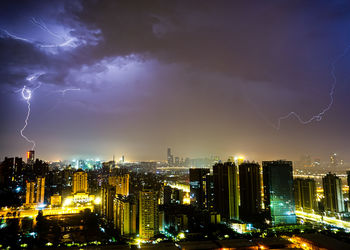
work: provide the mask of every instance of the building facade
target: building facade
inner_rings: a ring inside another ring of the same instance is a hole
[[[218,163],[213,166],[214,191],[215,195],[215,210],[220,214],[222,219],[224,220],[239,219],[239,202],[238,181],[238,177],[237,168],[235,164],[231,162],[227,162],[225,163]]]
[[[88,191],[88,184],[87,177],[88,177],[86,172],[85,172],[81,169],[80,169],[76,171],[73,176],[73,194],[80,193],[87,193]]]
[[[337,213],[344,212],[344,203],[342,189],[342,183],[341,179],[334,174],[330,173],[328,173],[322,180],[323,184],[324,194],[324,202],[325,210],[329,212]]]
[[[44,203],[45,187],[45,177],[37,177],[35,181],[27,181],[26,184],[26,203],[25,201],[26,206],[30,206]]]
[[[191,204],[201,209],[205,208],[206,206],[206,175],[210,173],[210,170],[205,168],[192,168],[189,170],[190,184],[190,192]]]
[[[297,210],[301,210],[307,212],[312,212],[317,210],[316,191],[316,183],[314,179],[306,178],[308,179],[297,178],[293,180],[294,184],[294,191],[295,205]]]
[[[280,160],[278,161],[263,161],[263,174],[264,196],[264,203],[267,214],[270,220],[272,225],[291,224],[295,224],[296,222],[295,207],[293,191],[293,178],[292,161],[287,161]]]
[[[156,192],[153,190],[147,189],[145,189],[139,192],[139,232],[140,238],[145,239],[149,239],[155,236],[158,232],[158,211],[157,202],[158,198]]]
[[[240,194],[240,219],[248,221],[256,221],[257,217],[261,211],[261,184],[260,171],[260,167],[258,163],[241,163],[239,166],[239,172]]]
[[[111,185],[116,187],[116,195],[128,196],[129,194],[129,182],[130,178],[129,174],[122,174],[124,175],[113,176],[109,176],[108,179],[108,183]]]
[[[119,194],[114,200],[114,225],[119,235],[124,236],[129,236],[136,235],[137,231],[136,224],[137,226],[137,209],[136,202],[133,201],[130,196],[128,197],[120,196]]]

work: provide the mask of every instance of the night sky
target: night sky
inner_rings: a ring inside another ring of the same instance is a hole
[[[350,139],[350,71],[350,55],[346,49],[350,44],[350,3],[346,1],[133,1],[11,1],[0,2],[0,112],[1,118],[0,157],[22,155],[33,146],[20,136],[27,112],[27,104],[20,93],[24,86],[32,90],[31,113],[25,135],[36,142],[37,156],[45,160],[72,159],[78,157],[99,157],[106,160],[123,155],[130,160],[166,160],[166,147],[171,147],[174,154],[186,157],[201,157],[218,155],[225,159],[230,155],[243,154],[250,160],[297,159],[304,153],[326,160],[331,153],[337,152],[341,158],[349,161]],[[294,111],[305,121],[322,112],[330,102],[330,93],[334,80],[331,73],[334,61],[336,81],[333,105],[323,116],[307,124],[301,124],[295,116],[282,120],[278,130],[278,119]]]

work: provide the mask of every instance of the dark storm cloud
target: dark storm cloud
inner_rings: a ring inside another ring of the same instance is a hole
[[[322,82],[328,72],[325,71],[333,57],[345,46],[347,41],[341,42],[343,32],[337,32],[339,19],[347,26],[349,19],[345,14],[350,5],[345,2],[332,3],[324,1],[311,2],[297,1],[268,2],[244,1],[203,1],[199,3],[195,1],[149,1],[145,2],[125,1],[88,1],[74,2],[68,1],[48,3],[30,2],[23,5],[8,2],[2,12],[2,19],[9,23],[15,23],[14,18],[18,16],[28,17],[28,26],[30,17],[38,17],[57,8],[59,14],[53,15],[53,23],[71,28],[70,35],[77,39],[80,43],[77,47],[69,51],[58,50],[54,56],[42,49],[38,49],[35,44],[27,43],[2,36],[2,53],[1,57],[2,71],[13,72],[7,78],[20,78],[21,74],[15,75],[15,67],[43,68],[48,71],[48,75],[41,77],[55,84],[67,84],[66,76],[69,68],[78,68],[84,65],[92,65],[107,57],[127,56],[133,54],[157,59],[169,63],[181,63],[191,65],[198,71],[219,72],[251,81],[263,82],[284,88],[299,90],[313,81],[318,81],[327,88],[327,82]],[[319,61],[315,67],[314,60]],[[330,47],[330,43],[335,45]]]
[[[255,81],[274,83],[289,88],[301,87],[313,80],[317,80],[318,74],[330,65],[330,60],[340,53],[348,41],[342,32],[335,33],[339,28],[338,20],[342,21],[342,28],[349,24],[349,19],[343,12],[350,7],[347,2],[306,1],[273,1],[267,2],[245,1],[203,1],[199,3],[195,1],[174,1],[170,2],[160,1],[143,2],[125,1],[83,1],[83,7],[84,11],[77,13],[78,20],[92,28],[100,28],[104,39],[98,50],[94,53],[95,58],[114,55],[147,54],[167,62],[185,63],[206,71],[217,71]],[[315,61],[320,61],[315,67]]]
[[[87,47],[95,46],[99,38],[98,30],[86,30],[82,24],[73,20],[69,13],[71,9],[77,10],[81,8],[79,2],[63,1],[42,1],[26,1],[20,4],[13,1],[3,1],[0,13],[0,44],[1,48],[0,59],[2,84],[6,84],[18,86],[23,86],[28,75],[35,73],[39,71],[44,73],[39,80],[44,81],[49,84],[66,85],[70,85],[65,80],[68,70],[75,67],[79,67],[84,63],[88,63],[90,58],[86,50]]]
[[[308,133],[308,138],[303,138],[300,132],[309,128],[299,126],[296,122],[284,123],[289,134],[277,134],[270,126],[281,115],[294,111],[301,111],[303,117],[311,116],[330,101],[328,95],[331,84],[330,64],[345,48],[350,42],[350,4],[346,1],[28,1],[22,2],[6,1],[0,3],[0,62],[1,92],[8,88],[17,89],[28,83],[27,76],[38,72],[42,73],[38,79],[43,85],[36,94],[42,98],[33,100],[33,123],[50,131],[45,138],[44,129],[33,132],[43,144],[47,138],[59,141],[58,145],[78,145],[72,151],[81,149],[78,142],[82,138],[93,141],[101,140],[100,147],[110,151],[116,141],[129,149],[140,139],[153,142],[151,149],[144,151],[150,153],[156,147],[167,147],[171,142],[181,147],[186,144],[183,151],[208,152],[210,147],[226,153],[236,146],[247,151],[260,151],[265,141],[277,146],[288,141],[286,148],[266,147],[262,153],[287,151],[291,148],[293,153],[299,152],[318,141],[319,134],[323,134],[327,128],[338,124],[329,124],[330,120],[338,121],[346,106],[342,100],[336,99],[337,111],[326,120],[312,126],[320,126]],[[349,62],[344,58],[337,66],[337,75],[341,89]],[[81,92],[73,92],[51,98],[53,94],[70,87],[80,88]],[[40,123],[44,118],[37,114],[52,114],[44,108],[51,105],[55,117],[45,117],[45,126]],[[64,100],[58,107],[52,101],[56,98]],[[11,96],[6,99],[5,103],[15,103]],[[83,143],[83,149],[96,146]],[[42,105],[35,108],[35,100]],[[2,109],[1,114],[11,113]],[[305,142],[302,147],[298,140]],[[64,140],[60,137],[54,134],[65,136]]]

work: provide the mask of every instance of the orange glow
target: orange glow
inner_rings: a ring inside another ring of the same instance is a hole
[[[30,152],[28,150],[27,155],[27,159],[31,158],[30,157]]]

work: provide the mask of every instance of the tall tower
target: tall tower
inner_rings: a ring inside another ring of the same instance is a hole
[[[35,182],[29,181],[27,181],[26,184],[26,203],[24,204],[28,205],[31,205],[35,203]]]
[[[36,178],[36,182],[34,181],[27,181],[26,184],[26,200],[25,204],[27,205],[42,204],[44,203],[45,185],[45,177],[38,177]]]
[[[295,206],[293,192],[293,182],[292,161],[286,161],[280,160],[278,161],[263,161],[263,172],[264,194],[264,201],[265,207],[271,220],[272,225],[287,224],[296,224]]]
[[[136,203],[132,198],[131,196],[127,197],[120,196],[116,196],[114,200],[114,224],[115,228],[120,235],[131,235],[136,234],[136,228],[137,208]]]
[[[215,194],[215,208],[217,212],[221,214],[221,218],[228,220],[233,219],[239,219],[239,202],[238,183],[238,179],[237,168],[235,164],[231,162],[227,162],[223,164],[219,162],[213,166],[214,192]]]
[[[308,179],[297,178],[293,180],[294,184],[294,193],[295,203],[296,209],[299,209],[307,212],[311,212],[316,210],[317,209],[316,196],[316,183],[314,179],[306,178]]]
[[[37,177],[36,192],[36,202],[42,204],[44,203],[45,184],[45,177]]]
[[[167,151],[167,161],[169,166],[173,166],[174,161],[173,156],[171,153],[171,148],[168,148]]]
[[[140,238],[145,239],[149,239],[151,238],[158,233],[158,214],[157,201],[157,197],[156,193],[152,190],[148,189],[146,189],[139,192],[139,232]]]
[[[113,221],[114,215],[114,210],[113,212],[114,206],[113,208],[114,204],[113,202],[116,195],[116,190],[115,186],[112,186],[108,184],[103,184],[101,190],[102,203],[101,207],[102,213],[108,221]]]
[[[324,201],[325,209],[330,212],[336,212],[334,213],[344,212],[344,203],[342,191],[342,184],[341,179],[334,174],[329,173],[322,179],[323,183],[324,195],[325,199]]]
[[[73,194],[80,193],[87,193],[88,186],[87,181],[87,173],[85,172],[81,169],[80,169],[76,171],[73,176]]]
[[[205,206],[206,182],[206,175],[209,174],[210,170],[209,169],[201,168],[194,168],[189,170],[190,180],[190,191],[191,203],[199,208],[204,208]]]
[[[33,150],[29,150],[31,151],[27,151],[27,164],[33,165],[35,161],[35,151]]]
[[[258,163],[241,163],[239,166],[240,195],[240,218],[247,221],[254,221],[259,213],[261,212],[261,184],[260,171],[260,167]]]

